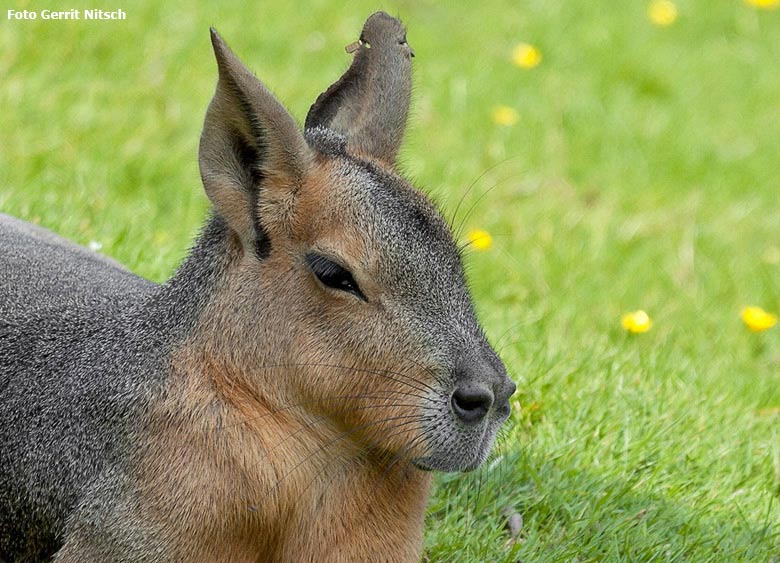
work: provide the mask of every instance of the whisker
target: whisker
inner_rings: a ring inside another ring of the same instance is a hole
[[[402,432],[406,432],[406,429],[399,430],[397,429],[407,426],[415,421],[408,421],[393,426],[391,429],[397,430],[396,432],[392,432],[383,436],[386,439],[394,436]],[[377,440],[371,440],[368,446],[362,449],[359,455],[365,459],[368,450],[377,444]],[[328,480],[327,484],[325,486],[325,490],[328,489],[335,478],[337,472],[335,470]],[[309,483],[306,488],[307,489],[316,481],[318,476],[315,476]],[[411,441],[415,442],[420,438],[424,438],[425,434],[421,434]],[[376,485],[372,490],[372,495],[373,497],[373,492],[377,490]],[[341,466],[347,465],[345,461]],[[420,426],[420,430],[423,431],[422,426]]]
[[[426,434],[421,432],[421,433],[402,448],[393,456],[380,477],[376,482],[373,490],[376,491],[388,475],[393,466],[404,458],[409,451],[410,451],[426,438]]]
[[[472,516],[476,516],[476,514],[479,508],[479,502],[481,497],[485,474],[485,464],[483,463],[479,468],[477,475],[477,489],[476,494],[474,498],[474,506]]]
[[[498,351],[500,342],[513,331],[527,322],[525,319],[511,324],[499,337],[493,344],[493,348]]]
[[[462,254],[465,250],[477,243],[483,237],[479,237],[473,240],[469,239],[462,243],[457,247],[458,252]],[[511,235],[507,233],[494,233],[490,236],[493,238],[509,238]]]
[[[332,417],[328,415],[322,415],[316,419],[302,426],[277,443],[266,450],[268,452],[273,451],[288,440],[296,436],[305,430],[313,428],[316,423],[327,420]],[[419,407],[419,405],[410,404],[396,403],[397,404],[377,405],[370,405],[357,407],[343,411],[338,411],[338,414],[342,414],[351,413],[360,410],[371,408],[376,408],[387,407],[391,408],[396,407]],[[436,410],[431,407],[420,407],[421,409],[428,410]]]
[[[387,369],[365,368],[335,364],[311,362],[302,362],[300,363],[276,364],[257,366],[253,366],[252,370],[275,369],[287,369],[299,367],[318,367],[332,369],[351,371],[357,373],[366,373],[385,377],[391,380],[407,386],[421,392],[429,392],[437,393],[437,390],[426,383],[413,378],[410,375]],[[400,377],[406,379],[396,379],[390,376]]]
[[[316,363],[301,363],[299,364],[291,364],[291,366],[300,367],[324,367],[332,369],[338,369],[347,370],[359,373],[367,373],[386,377],[392,380],[406,385],[422,392],[429,391],[437,394],[437,390],[424,382],[412,378],[407,374],[402,373],[387,369],[359,368],[355,366],[344,366],[336,364]],[[395,376],[405,378],[408,380],[399,380],[389,376]],[[422,386],[422,388],[412,385],[409,381]]]
[[[292,363],[290,364],[284,364],[260,366],[254,369],[287,369],[295,367],[324,367],[334,369],[350,370],[359,373],[366,373],[379,376],[402,384],[422,393],[433,392],[436,396],[441,393],[429,385],[412,379],[408,375],[388,370],[380,370],[345,366],[333,364],[317,363]],[[294,408],[299,408],[305,405],[317,404],[329,400],[336,400],[337,396],[332,399],[329,399],[304,403],[298,403],[277,408],[270,412],[250,419],[249,420],[255,421],[282,411]],[[435,402],[435,400],[423,395],[397,390],[390,392],[394,394],[408,396],[428,402]],[[400,377],[406,377],[415,382],[424,386],[423,388],[410,384],[409,381],[399,380],[391,375],[396,375]],[[222,429],[240,425],[246,422],[242,421],[233,425],[226,425],[216,426],[215,429]],[[438,381],[435,374],[420,364],[421,369],[425,369]]]
[[[278,489],[282,482],[307,461],[327,447],[344,438],[349,434],[361,428],[357,427],[347,431],[343,432],[331,440],[322,445],[299,462],[295,466],[279,479],[271,490]],[[416,422],[422,423],[432,417],[410,416],[398,416],[371,422],[360,426],[366,427],[385,422],[397,420],[405,420],[392,426],[391,429],[395,430]],[[315,475],[306,486],[301,493],[302,495],[319,477],[319,475]],[[406,430],[402,430],[389,434],[384,434],[384,439],[393,436]],[[335,475],[329,478],[325,488],[329,487]],[[376,440],[369,440],[369,446],[376,445]],[[361,455],[365,455],[365,447]]]
[[[467,210],[457,228],[454,232],[455,239],[458,240],[461,236],[467,221],[471,213],[476,207],[488,194],[508,180],[509,179],[504,179],[497,182],[489,188],[481,193],[480,195]]]
[[[407,360],[417,367],[422,370],[433,378],[435,382],[441,385],[445,385],[447,382],[444,377],[438,374],[431,368],[417,361],[412,358],[407,358]]]
[[[410,422],[426,420],[426,418],[419,415],[399,415],[399,416],[387,418],[369,422],[362,424],[340,433],[334,438],[323,443],[316,449],[305,457],[279,479],[269,492],[280,487],[281,483],[313,456],[322,451],[327,447],[349,436],[354,433],[371,426],[388,422],[399,420],[411,420]]]
[[[506,469],[508,465],[505,452],[508,438],[506,433],[502,431],[506,426],[502,426],[497,436],[495,449],[501,457],[501,460],[499,464],[499,483],[503,486],[506,481]]]
[[[226,424],[214,427],[211,429],[220,430],[240,426],[249,422],[256,422],[265,418],[274,416],[278,414],[289,410],[324,404],[330,402],[343,400],[382,399],[396,398],[396,394],[410,396],[425,402],[436,404],[436,399],[407,393],[393,392],[389,392],[385,395],[336,395],[320,399],[298,403],[293,403],[280,407],[275,407],[268,412],[255,416],[253,416],[232,424]],[[430,407],[416,404],[411,406],[426,408]],[[389,406],[388,402],[378,406]],[[338,411],[341,412],[349,412],[347,411]]]
[[[519,154],[518,156],[508,158],[494,164],[482,172],[476,179],[472,181],[459,200],[454,211],[449,224],[451,231],[455,232],[454,225],[458,212],[466,197],[481,179],[483,178],[489,173],[501,166],[518,158],[519,158]]]

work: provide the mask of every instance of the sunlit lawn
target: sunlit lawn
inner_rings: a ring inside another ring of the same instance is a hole
[[[301,121],[314,98],[349,64],[343,47],[355,39],[365,17],[379,7],[403,18],[416,55],[414,108],[401,160],[403,171],[437,200],[464,240],[477,228],[490,235],[490,244],[473,243],[468,259],[471,282],[484,325],[518,383],[517,408],[492,461],[475,474],[440,477],[427,522],[426,554],[430,561],[780,561],[780,328],[752,333],[739,316],[748,304],[778,313],[780,299],[780,9],[762,9],[740,1],[686,0],[654,7],[644,2],[518,0],[457,3],[395,1],[379,4],[359,2],[224,2],[189,8],[154,2],[107,3],[129,12],[126,22],[8,22],[0,12],[0,210],[47,226],[85,245],[92,241],[142,275],[163,281],[178,264],[207,209],[196,164],[199,129],[216,77],[207,26],[216,28]],[[621,327],[622,314],[644,309],[653,323],[646,333],[630,334]],[[514,539],[504,527],[506,510],[522,515],[523,527]],[[34,10],[45,3],[18,2]]]

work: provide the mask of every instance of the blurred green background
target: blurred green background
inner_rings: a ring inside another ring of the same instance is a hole
[[[475,474],[440,476],[427,521],[426,559],[436,561],[780,561],[780,328],[753,334],[739,320],[742,306],[756,305],[777,313],[780,299],[780,9],[763,9],[742,0],[678,0],[664,26],[653,22],[651,2],[488,0],[478,3],[415,1],[380,2],[105,2],[98,6],[77,0],[62,9],[124,9],[126,21],[7,21],[6,9],[57,9],[54,2],[15,2],[0,10],[0,210],[38,223],[119,259],[141,275],[163,281],[181,260],[208,208],[197,171],[197,138],[217,77],[207,29],[212,25],[301,122],[310,104],[350,63],[343,46],[355,40],[367,15],[380,8],[403,19],[416,54],[413,109],[399,165],[409,178],[433,196],[465,242],[472,228],[491,233],[492,246],[468,253],[469,274],[482,321],[519,385],[516,409],[492,461]],[[654,321],[650,332],[630,336],[620,326],[620,315],[639,308]],[[512,52],[522,42],[536,46],[542,59],[534,69],[513,65]],[[522,515],[523,527],[514,537],[504,527],[507,511]],[[504,105],[505,125],[494,122],[494,111]]]

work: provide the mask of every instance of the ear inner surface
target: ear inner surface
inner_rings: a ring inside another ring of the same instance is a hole
[[[383,12],[377,12],[368,18],[364,26],[352,64],[340,79],[320,95],[310,110],[305,123],[305,130],[322,127],[333,130],[347,137],[349,150],[363,153],[392,165],[395,161],[403,138],[411,96],[411,59],[415,54],[406,41],[406,33],[400,21]]]
[[[237,58],[212,28],[211,35],[219,72],[219,78],[215,94],[208,109],[200,142],[199,159],[202,180],[206,191],[216,210],[239,236],[244,246],[264,259],[270,252],[270,241],[260,213],[261,190],[295,190],[302,180],[311,158],[311,152],[295,120],[265,87]]]

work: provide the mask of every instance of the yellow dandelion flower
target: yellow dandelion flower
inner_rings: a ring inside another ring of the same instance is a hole
[[[476,229],[469,232],[469,240],[472,247],[478,250],[483,251],[489,249],[492,245],[492,237],[488,231]]]
[[[744,0],[749,5],[761,9],[775,9],[780,8],[780,0]]]
[[[760,332],[771,328],[777,323],[778,319],[776,315],[767,312],[760,307],[752,306],[742,308],[741,317],[746,326],[753,332]]]
[[[501,105],[494,108],[492,112],[492,118],[495,124],[506,126],[511,126],[517,123],[519,119],[519,115],[516,110],[508,106]]]
[[[520,43],[515,46],[512,52],[512,62],[518,67],[526,69],[532,69],[539,65],[542,59],[541,51],[536,47],[530,44],[524,43]]]
[[[643,333],[647,332],[652,326],[652,321],[647,313],[641,309],[636,311],[624,314],[621,318],[622,327],[627,331],[634,334]]]
[[[672,2],[668,0],[653,0],[648,7],[648,17],[653,24],[660,26],[668,26],[672,24],[677,20],[678,12],[676,5]]]

